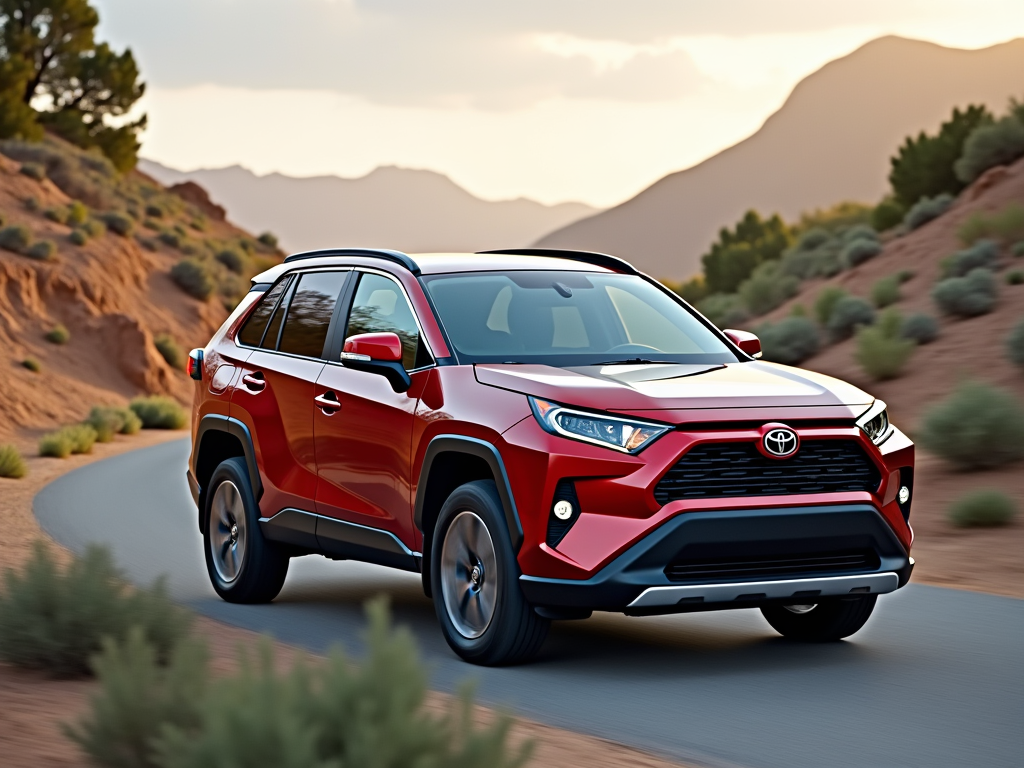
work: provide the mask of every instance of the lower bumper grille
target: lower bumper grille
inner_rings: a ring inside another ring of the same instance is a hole
[[[876,570],[881,563],[877,553],[871,550],[818,553],[806,554],[696,560],[676,560],[665,567],[665,574],[670,581],[701,581],[725,579],[741,579],[766,577],[799,576],[812,573],[835,573]]]

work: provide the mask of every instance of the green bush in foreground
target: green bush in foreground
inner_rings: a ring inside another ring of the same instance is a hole
[[[188,419],[185,411],[176,401],[164,396],[138,397],[130,402],[129,407],[141,421],[143,429],[180,429],[186,426]]]
[[[159,334],[154,339],[154,345],[165,361],[172,368],[178,370],[184,369],[184,355],[173,338],[168,334]]]
[[[131,409],[112,406],[94,406],[84,423],[92,427],[97,432],[97,441],[103,443],[112,441],[115,434],[136,434],[141,428],[141,420]]]
[[[72,454],[82,454],[90,452],[98,437],[97,431],[90,424],[81,424],[63,427],[42,437],[39,444],[40,456],[60,458],[65,458]]]
[[[898,274],[879,279],[874,283],[871,293],[872,303],[879,308],[885,308],[897,302],[901,298],[900,289],[900,282]]]
[[[110,637],[123,643],[132,627],[139,627],[154,648],[157,660],[166,661],[188,627],[188,615],[170,601],[161,583],[150,589],[129,589],[114,566],[108,551],[94,545],[63,569],[56,564],[45,545],[38,543],[32,557],[22,571],[6,570],[3,589],[0,593],[0,659],[17,666],[47,670],[52,676],[69,677],[89,674],[89,659],[100,651],[103,638]]]
[[[1024,368],[1024,318],[1015,325],[1006,340],[1007,354],[1012,363]]]
[[[1004,493],[994,490],[982,490],[965,495],[952,504],[948,512],[949,521],[956,527],[993,527],[1006,525],[1011,523],[1017,512],[1014,502]]]
[[[875,325],[861,328],[857,333],[857,346],[855,358],[865,372],[875,380],[886,380],[898,377],[916,346],[915,341],[902,337],[901,332],[902,318],[895,309],[890,309],[883,313]]]
[[[796,365],[814,355],[819,347],[819,332],[814,322],[805,317],[791,316],[776,323],[766,323],[757,329],[762,345],[763,358],[769,361],[789,365]]]
[[[5,445],[0,445],[0,477],[16,479],[24,477],[27,473],[27,467],[21,454],[15,446],[7,444]]]
[[[42,371],[42,367],[38,360],[34,358],[29,357],[24,359],[21,364],[25,368],[34,373],[38,373]]]
[[[191,258],[186,258],[174,265],[170,273],[173,280],[181,289],[194,298],[205,301],[213,292],[216,286],[214,281],[207,268],[201,261]]]
[[[66,327],[62,324],[58,324],[45,334],[45,338],[48,342],[59,345],[65,345],[70,339],[70,334]]]
[[[1024,409],[1009,392],[978,382],[968,382],[960,385],[950,397],[930,410],[924,417],[920,440],[923,447],[964,470],[975,470],[996,467],[1024,458]]]

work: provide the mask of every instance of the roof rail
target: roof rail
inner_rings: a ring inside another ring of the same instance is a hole
[[[284,261],[288,263],[307,259],[337,256],[349,256],[384,259],[401,265],[418,277],[421,273],[420,267],[411,257],[400,251],[385,249],[342,248],[340,249],[325,249],[302,252],[287,256]]]
[[[595,252],[561,249],[533,248],[512,249],[491,250],[476,252],[480,254],[540,256],[567,259],[603,267],[628,274],[637,275],[642,273],[626,261],[617,257],[607,254]]]

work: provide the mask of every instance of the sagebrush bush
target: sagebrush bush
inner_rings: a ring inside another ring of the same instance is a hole
[[[946,194],[941,194],[933,198],[923,197],[911,207],[904,219],[905,226],[910,230],[916,229],[941,215],[949,208],[953,201],[952,195]]]
[[[957,232],[959,239],[966,245],[972,245],[979,239],[995,239],[1005,244],[1014,242],[1024,237],[1024,207],[1018,203],[1011,203],[1001,211],[991,215],[980,212],[973,213]]]
[[[133,627],[139,627],[161,661],[169,660],[172,649],[186,633],[189,622],[187,614],[170,601],[161,581],[150,589],[129,589],[116,568],[108,551],[94,545],[63,569],[57,564],[45,545],[38,542],[31,558],[21,571],[7,570],[4,576],[4,588],[0,593],[0,659],[17,666],[42,669],[59,678],[88,675],[90,658],[100,651],[105,636],[123,642]]]
[[[900,225],[903,221],[907,210],[898,201],[891,197],[887,197],[880,202],[872,211],[871,216],[871,226],[878,231],[887,231]]]
[[[1024,455],[1024,409],[1009,392],[978,382],[964,382],[946,400],[931,409],[924,418],[921,433],[921,445],[965,471],[996,467],[1021,459]]]
[[[97,442],[110,442],[115,434],[135,434],[142,428],[141,420],[131,409],[113,406],[94,406],[84,423],[89,425],[97,432]]]
[[[263,232],[257,239],[259,243],[270,248],[276,249],[278,246],[278,238],[270,232]]]
[[[796,365],[814,355],[819,347],[819,332],[814,322],[803,316],[790,316],[776,323],[766,323],[758,327],[757,332],[762,344],[763,359],[788,365]]]
[[[67,209],[66,223],[72,226],[78,226],[83,224],[89,219],[89,209],[82,201],[74,200]]]
[[[55,259],[57,248],[55,243],[50,240],[41,240],[32,244],[24,253],[28,257],[40,261],[51,261]]]
[[[780,261],[782,273],[804,279],[820,276],[831,276],[838,273],[843,268],[838,256],[842,246],[842,242],[829,231],[816,226],[804,232],[795,245],[785,251]]]
[[[90,237],[96,238],[104,235],[107,229],[106,225],[101,219],[91,218],[86,221],[82,226],[82,228],[86,233]]]
[[[242,274],[245,268],[245,259],[238,251],[231,249],[224,249],[217,253],[216,260],[232,272],[236,274]]]
[[[1005,280],[1006,284],[1011,285],[1019,285],[1024,284],[1024,271],[1018,270],[1014,270],[1006,273]]]
[[[158,205],[154,204],[147,204],[144,209],[146,215],[154,218],[163,218],[165,212],[163,208]]]
[[[58,345],[62,345],[67,344],[70,340],[70,333],[66,327],[62,324],[58,324],[45,334],[44,338],[49,342]]]
[[[745,308],[753,315],[762,315],[776,308],[796,293],[799,287],[799,279],[793,276],[782,274],[779,262],[771,261],[760,264],[756,267],[749,278],[740,285],[738,292]]]
[[[867,261],[878,255],[882,250],[881,244],[875,240],[860,238],[850,242],[842,249],[841,258],[843,263],[850,267],[854,267]]]
[[[215,283],[209,271],[203,262],[190,258],[186,258],[174,265],[170,273],[173,280],[181,289],[194,298],[201,300],[208,299],[216,287]]]
[[[845,290],[837,286],[825,286],[818,294],[815,300],[814,307],[815,315],[820,325],[827,326],[837,303],[843,298],[848,295]]]
[[[1024,155],[1024,124],[1011,116],[992,124],[980,126],[973,131],[965,142],[962,155],[954,165],[955,175],[964,183],[971,183],[989,168],[1010,163]]]
[[[916,313],[906,317],[903,322],[899,333],[903,338],[910,339],[919,344],[928,344],[937,338],[939,330],[938,322],[930,315],[923,313]]]
[[[17,253],[22,253],[32,244],[32,234],[30,229],[23,225],[12,225],[0,230],[0,248]]]
[[[882,313],[876,324],[862,328],[857,332],[855,358],[863,370],[875,380],[886,380],[898,377],[902,371],[916,346],[916,342],[901,336],[902,317],[895,309],[891,308]]]
[[[180,429],[186,426],[188,419],[186,412],[178,403],[169,397],[161,396],[136,397],[128,406],[139,418],[144,429]]]
[[[159,241],[172,248],[179,249],[182,243],[182,237],[178,233],[171,230],[164,230],[158,237]]]
[[[159,334],[154,339],[154,345],[165,361],[171,368],[181,370],[184,365],[184,355],[173,338],[168,334]]]
[[[1008,525],[1017,514],[1016,506],[1011,498],[1002,492],[990,489],[972,492],[962,497],[952,504],[948,512],[949,521],[956,527],[994,527]]]
[[[840,238],[844,244],[848,244],[858,240],[867,240],[875,242],[881,242],[878,233],[874,228],[867,224],[856,224],[841,231]]]
[[[68,436],[71,442],[71,452],[74,454],[83,454],[90,453],[94,444],[97,440],[97,432],[89,425],[84,423],[63,427],[62,431]]]
[[[875,311],[869,303],[860,297],[852,296],[843,296],[835,304],[826,327],[830,338],[834,343],[851,337],[858,327],[871,325],[875,319]]]
[[[1024,319],[1021,319],[1014,327],[1006,340],[1007,354],[1012,363],[1024,368]]]
[[[129,237],[132,233],[134,229],[134,221],[129,215],[119,212],[111,212],[103,215],[103,221],[108,229],[123,237]]]
[[[37,181],[43,181],[46,177],[46,170],[44,166],[38,163],[28,162],[30,163],[23,163],[20,168],[20,173]]]
[[[14,445],[8,444],[0,445],[0,478],[21,479],[27,474],[27,466],[20,452]]]
[[[69,435],[64,430],[58,430],[53,432],[45,434],[40,440],[38,445],[39,455],[43,457],[66,458],[71,455],[73,444]]]
[[[734,327],[743,323],[750,317],[749,313],[743,305],[738,295],[734,294],[713,294],[696,303],[698,310],[704,315],[716,326],[720,328]]]
[[[976,268],[994,269],[998,266],[1000,259],[998,244],[994,240],[984,239],[978,241],[966,249],[955,253],[943,261],[944,277],[963,277]]]
[[[964,317],[973,317],[990,312],[995,307],[997,292],[995,276],[990,270],[978,268],[963,277],[953,277],[940,281],[932,290],[932,298],[944,313]]]
[[[77,246],[84,246],[88,241],[88,235],[83,229],[77,228],[69,232],[68,240],[73,244]]]
[[[42,371],[42,367],[38,360],[34,358],[29,357],[24,359],[21,364],[25,368],[34,373],[38,373]]]
[[[67,220],[68,211],[64,208],[59,206],[55,206],[49,208],[44,211],[44,217],[56,223],[65,224]]]
[[[885,308],[899,301],[901,297],[900,290],[900,282],[898,274],[882,278],[875,282],[872,287],[871,296],[872,301],[877,308]]]

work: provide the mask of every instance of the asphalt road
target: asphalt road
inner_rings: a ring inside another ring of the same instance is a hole
[[[142,584],[166,574],[174,596],[203,614],[319,652],[339,642],[351,655],[361,654],[362,602],[379,592],[390,595],[396,619],[412,628],[431,667],[433,687],[451,691],[468,678],[477,680],[479,698],[538,720],[700,764],[752,768],[953,768],[1024,765],[1024,600],[913,585],[881,599],[868,626],[848,642],[809,647],[780,639],[754,610],[642,619],[600,614],[587,621],[556,624],[536,663],[511,669],[482,669],[462,663],[447,648],[438,629],[431,604],[423,597],[417,576],[366,565],[311,557],[295,560],[282,596],[270,606],[235,606],[217,600],[207,581],[195,511],[184,480],[188,442],[176,441],[102,461],[67,474],[42,490],[35,500],[35,513],[48,534],[78,552],[91,541],[109,544],[128,577]]]

